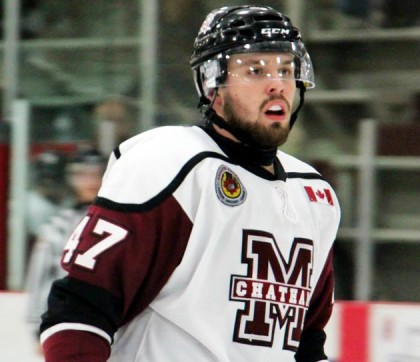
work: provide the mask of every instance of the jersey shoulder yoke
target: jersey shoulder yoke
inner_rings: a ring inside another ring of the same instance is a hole
[[[170,186],[176,178],[182,177],[188,170],[189,165],[200,162],[204,158],[212,156],[217,157],[224,157],[222,152],[210,137],[199,127],[181,126],[164,126],[140,134],[122,143],[110,158],[101,189],[98,196],[120,204],[144,204]]]

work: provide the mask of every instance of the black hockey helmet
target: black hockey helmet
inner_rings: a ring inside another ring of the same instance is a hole
[[[47,150],[36,155],[34,161],[34,170],[35,182],[40,185],[54,185],[60,183],[64,181],[64,177],[66,164],[66,158],[64,154],[58,151],[52,150]]]
[[[297,85],[300,89],[301,103],[290,121],[292,125],[297,116],[297,112],[302,105],[304,91],[315,86],[313,69],[310,57],[301,38],[299,30],[295,27],[287,16],[268,6],[257,6],[247,5],[239,6],[223,7],[210,12],[203,23],[195,40],[193,50],[190,61],[190,65],[193,70],[196,88],[201,98],[200,105],[209,104],[208,96],[211,89],[217,88],[226,80],[227,72],[227,57],[232,54],[262,52],[285,52],[293,55],[295,64],[295,77]]]
[[[105,168],[107,160],[100,151],[93,147],[81,147],[80,149],[76,150],[74,154],[69,158],[67,165],[67,171],[71,173],[78,170],[82,168],[86,168],[92,166],[99,166]]]

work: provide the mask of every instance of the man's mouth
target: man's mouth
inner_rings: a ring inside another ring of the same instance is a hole
[[[265,114],[269,116],[282,116],[286,113],[285,112],[282,106],[278,105],[273,105],[266,110]]]

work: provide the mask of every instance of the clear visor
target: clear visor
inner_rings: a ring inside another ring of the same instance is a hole
[[[202,64],[201,70],[203,89],[207,94],[211,89],[229,84],[230,81],[239,82],[257,82],[269,80],[290,81],[301,81],[306,88],[314,88],[315,86],[313,66],[311,60],[302,43],[284,42],[270,42],[248,46],[246,45],[240,48],[236,48],[228,53],[222,53]]]
[[[294,81],[296,80],[297,69],[299,65],[296,62],[293,55],[284,53],[280,54],[270,53],[251,53],[249,54],[235,54],[231,56],[227,56],[228,60],[227,73],[229,79],[240,82],[255,82],[269,80]]]

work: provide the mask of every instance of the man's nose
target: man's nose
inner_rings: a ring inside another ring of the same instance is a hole
[[[277,78],[270,78],[272,79],[267,79],[266,89],[266,93],[270,95],[274,95],[281,94],[283,93],[285,88],[285,84],[284,80]]]

